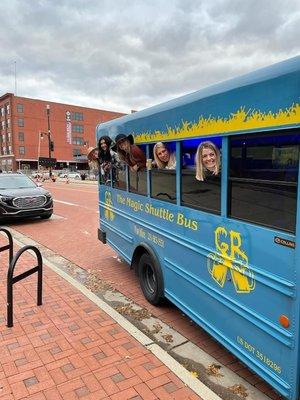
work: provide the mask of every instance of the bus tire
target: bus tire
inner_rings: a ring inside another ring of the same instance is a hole
[[[145,297],[150,304],[154,305],[158,305],[162,303],[164,298],[164,290],[163,277],[161,269],[158,263],[154,261],[152,257],[148,253],[144,253],[141,257],[139,261],[138,267],[138,271],[140,286],[142,290]]]

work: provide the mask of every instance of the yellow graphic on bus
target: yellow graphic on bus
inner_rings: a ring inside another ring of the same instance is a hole
[[[235,289],[237,293],[249,293],[255,289],[255,281],[253,271],[250,270],[248,266],[248,258],[244,251],[241,249],[242,245],[241,233],[234,231],[227,231],[226,228],[219,226],[215,231],[215,244],[217,252],[208,254],[207,266],[210,275],[219,286],[224,287],[226,279],[233,282]]]
[[[105,208],[104,215],[105,219],[112,221],[114,220],[115,216],[114,212],[112,210],[113,203],[112,200],[112,196],[111,192],[106,191],[105,194]]]
[[[225,117],[215,116],[206,117],[200,114],[198,121],[193,122],[184,120],[175,127],[166,127],[165,129],[148,132],[146,131],[136,135],[134,139],[135,143],[142,143],[151,141],[177,140],[182,138],[206,136],[222,132],[233,132],[252,129],[266,128],[273,126],[279,126],[299,124],[300,120],[300,103],[292,103],[285,108],[281,107],[276,111],[262,111],[255,109],[247,108],[246,106],[242,106]]]

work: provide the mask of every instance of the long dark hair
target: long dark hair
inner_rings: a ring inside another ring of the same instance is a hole
[[[108,136],[101,136],[98,142],[99,153],[98,151],[98,156],[100,164],[101,164],[104,162],[111,162],[111,153],[110,148],[112,141],[110,137]],[[105,152],[101,147],[101,141],[102,141],[104,140],[107,146],[107,150]]]

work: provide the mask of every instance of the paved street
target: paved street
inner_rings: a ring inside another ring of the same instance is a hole
[[[192,322],[177,309],[168,303],[160,308],[153,307],[144,299],[136,277],[126,264],[118,261],[114,252],[107,246],[100,243],[97,238],[98,219],[97,188],[95,184],[81,183],[47,182],[43,186],[50,190],[54,197],[54,216],[48,221],[26,221],[11,223],[10,227],[37,242],[87,271],[97,271],[101,279],[145,309],[171,326],[182,335],[212,356],[221,364],[226,366],[274,400],[280,398],[268,385],[255,375],[201,329]],[[67,327],[74,324],[84,331],[76,343],[81,349],[80,340],[85,339],[83,351],[89,346],[90,340],[98,342],[99,338],[92,338],[86,333],[94,331],[95,321],[101,313],[93,305],[89,305],[87,299],[59,278],[55,277],[54,273],[46,269],[47,284],[46,288],[47,294],[43,308],[43,319],[54,314],[55,309],[64,310],[71,318],[67,323],[62,320],[57,322],[61,326]],[[154,397],[141,396],[138,392],[132,397],[102,397],[115,399],[136,398],[175,398],[181,399],[196,398],[191,391],[182,397],[177,397],[176,391],[184,390],[183,383],[170,377],[171,371],[164,371],[169,377],[168,383],[177,382],[176,390],[173,385],[174,393],[154,394]],[[115,326],[115,322],[104,316],[104,321],[100,329],[106,329],[106,323],[109,327],[108,331],[116,329],[116,337],[110,333],[106,338],[105,345],[109,346],[115,340],[119,339],[120,329]],[[80,304],[80,310],[76,316],[79,303],[83,303],[85,308],[93,307],[93,317],[90,325],[82,326],[82,315],[86,323],[86,315]],[[139,356],[144,356],[145,349],[138,344],[134,343],[133,347]],[[61,336],[59,340],[69,342],[69,334],[59,328]],[[36,314],[42,312],[35,309],[34,315],[29,317],[28,326],[35,323]],[[50,321],[51,331],[58,333],[57,326]],[[43,322],[47,327],[31,330],[33,332],[45,329],[47,330],[48,322]],[[129,335],[122,332],[126,337],[127,343],[132,341]],[[59,291],[59,301],[54,301],[55,296]],[[1,333],[5,331],[2,318]],[[75,379],[81,379],[79,372]],[[76,398],[80,397],[76,391],[77,395],[69,398]],[[115,374],[123,373],[114,369]],[[27,302],[33,304],[33,298]],[[14,359],[7,362],[13,362],[17,368]],[[8,347],[8,358],[10,357],[10,351]],[[2,366],[4,375],[6,380],[5,370]],[[71,347],[75,351],[75,343]],[[20,312],[24,312],[20,305]],[[92,372],[87,370],[83,374]],[[10,398],[23,398],[21,397],[6,397]],[[162,365],[156,360],[157,365]],[[90,367],[89,362],[84,361]],[[112,395],[106,392],[106,396]]]

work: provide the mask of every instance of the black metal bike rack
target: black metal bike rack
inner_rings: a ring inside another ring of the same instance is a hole
[[[14,257],[12,257],[12,239],[11,234],[7,231],[3,229],[0,229],[1,230],[9,233],[8,235],[11,239],[9,251],[10,251],[10,261],[7,276],[7,327],[13,327],[13,284],[31,275],[36,272],[38,273],[37,286],[37,306],[42,305],[42,271],[43,267],[42,262],[42,257],[40,251],[35,246],[29,245],[25,246],[18,251]],[[13,275],[16,264],[21,255],[25,252],[31,250],[35,253],[37,260],[38,265],[31,269],[24,272],[19,275],[14,277]],[[9,246],[4,246],[6,250]]]
[[[6,250],[9,250],[9,263],[10,265],[13,257],[13,239],[11,234],[8,230],[4,228],[0,228],[0,232],[4,232],[6,235],[8,239],[9,244],[4,246],[0,247],[0,252],[2,252]]]

